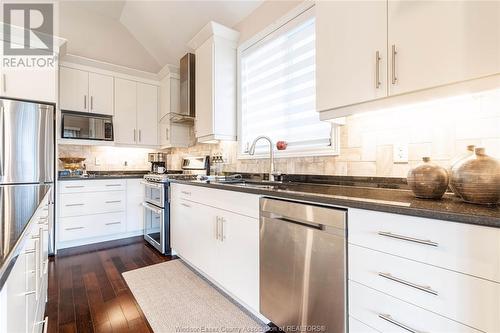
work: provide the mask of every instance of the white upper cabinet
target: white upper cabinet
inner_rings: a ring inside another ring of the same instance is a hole
[[[191,132],[192,122],[176,122],[175,118],[183,120],[183,116],[179,116],[180,112],[180,82],[179,78],[171,74],[160,81],[160,112],[159,135],[160,149],[175,147],[188,147],[191,140]]]
[[[162,79],[160,86],[160,120],[166,115],[170,113],[180,113],[180,82],[178,77],[169,76]]]
[[[389,92],[392,95],[458,82],[498,73],[500,72],[500,1],[396,1],[390,0],[388,4],[388,39],[389,54],[391,58],[391,81]],[[393,45],[396,53],[392,52]]]
[[[316,82],[317,86],[316,95],[317,110],[320,111],[366,101],[387,96],[387,3],[383,1],[318,1],[316,5]]]
[[[113,115],[113,77],[105,75],[89,72],[82,70],[61,66],[60,71],[60,108],[63,110],[98,113],[101,114]]]
[[[211,21],[189,42],[189,46],[195,50],[196,78],[195,76],[196,113],[195,131],[198,142],[206,142],[216,140],[236,140],[236,50],[239,33],[233,30]]]
[[[113,77],[94,73],[89,73],[89,111],[93,113],[112,115],[114,110],[113,103]]]
[[[143,145],[158,145],[158,87],[149,84],[137,83],[137,112],[138,144]]]
[[[145,84],[130,80],[115,78],[115,114],[114,118],[115,142],[122,144],[127,144],[151,146],[158,145],[158,87],[153,85]]]
[[[329,119],[363,111],[449,96],[456,94],[478,91],[481,86],[491,90],[493,83],[484,79],[477,84],[467,82],[500,73],[500,1],[435,1],[391,0],[387,1],[317,1],[316,6],[316,76],[317,110],[323,112],[320,119]]]

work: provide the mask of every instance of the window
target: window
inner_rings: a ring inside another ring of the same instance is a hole
[[[312,9],[309,9],[250,46],[240,51],[240,131],[239,135],[240,153],[246,154],[253,140],[260,135],[268,135],[275,143],[282,140],[288,143],[287,150],[280,155],[304,155],[331,154],[335,153],[336,136],[331,123],[320,121],[319,116],[315,109],[315,20]],[[256,153],[267,151],[267,142],[260,142],[256,149]]]

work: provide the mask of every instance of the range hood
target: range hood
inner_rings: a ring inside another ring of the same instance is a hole
[[[195,114],[195,55],[191,53],[188,53],[180,59],[180,114],[172,114],[170,118],[171,122],[184,123],[194,122]]]

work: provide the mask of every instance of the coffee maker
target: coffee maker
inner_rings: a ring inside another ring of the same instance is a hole
[[[157,174],[161,174],[166,173],[167,170],[166,165],[167,158],[167,154],[161,153],[149,153],[148,156],[148,160],[151,164],[151,173]]]

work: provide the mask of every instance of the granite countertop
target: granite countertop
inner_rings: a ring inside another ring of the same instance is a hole
[[[428,200],[415,198],[411,191],[404,189],[390,189],[353,186],[310,184],[290,182],[276,184],[271,188],[259,188],[237,184],[232,184],[203,181],[187,181],[175,180],[175,182],[185,184],[264,195],[289,199],[302,200],[333,205],[400,214],[458,222],[463,223],[496,227],[500,227],[500,206],[487,206],[465,203],[451,193],[446,195],[440,200]]]
[[[15,262],[24,242],[24,235],[30,223],[32,217],[52,185],[34,185],[4,185],[0,186],[0,261],[0,288],[2,287]]]
[[[75,176],[63,176],[59,175],[58,179],[59,181],[82,180],[88,180],[111,179],[130,179],[141,178],[150,171],[88,171],[89,177]]]

